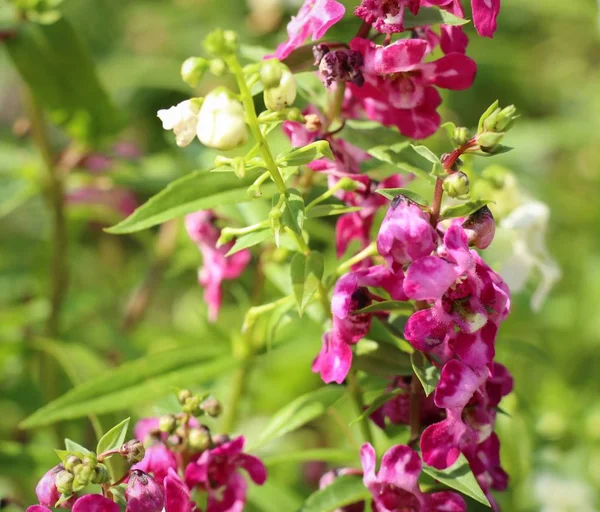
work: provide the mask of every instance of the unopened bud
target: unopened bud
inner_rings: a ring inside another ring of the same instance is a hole
[[[206,96],[198,115],[197,134],[200,141],[206,146],[222,150],[229,150],[238,147],[246,142],[248,137],[248,131],[245,119],[245,113],[242,104],[236,99],[230,91],[223,87],[219,87]]]
[[[83,459],[83,463],[91,468],[95,468],[98,463],[97,456],[93,453],[88,453],[84,455]]]
[[[145,453],[145,449],[143,443],[136,439],[132,439],[123,444],[120,449],[120,455],[124,457],[130,464],[134,464],[141,461],[144,457]]]
[[[305,118],[300,109],[296,108],[290,108],[287,114],[287,120],[292,121],[303,123],[306,123]]]
[[[177,394],[177,398],[180,404],[183,405],[187,399],[193,396],[191,390],[187,389],[181,389],[183,390],[179,390]]]
[[[219,417],[222,411],[222,406],[220,402],[214,398],[208,398],[202,402],[200,406],[204,412],[205,412],[211,417]]]
[[[159,427],[158,427],[161,432],[167,433],[171,433],[176,429],[177,423],[175,416],[171,414],[167,415],[159,417]]]
[[[518,117],[516,108],[514,105],[510,105],[501,110],[501,111],[498,115],[496,125],[496,131],[501,132],[506,132],[511,128]]]
[[[81,459],[75,455],[69,455],[64,459],[63,463],[64,469],[68,470],[69,471],[73,471],[76,466],[82,463]]]
[[[338,184],[341,190],[347,191],[349,192],[354,191],[360,188],[361,184],[347,177],[342,177],[338,183]]]
[[[304,116],[306,129],[310,132],[317,132],[321,130],[322,126],[321,120],[319,116],[315,114],[308,114]]]
[[[209,63],[208,68],[211,74],[217,77],[223,76],[227,69],[225,62],[221,59],[212,59]]]
[[[217,248],[222,247],[222,246],[227,244],[232,241],[235,236],[235,234],[233,233],[231,228],[226,227],[222,229],[219,237],[216,244]]]
[[[94,470],[95,469],[85,463],[75,467],[73,474],[74,476],[72,489],[75,492],[79,491],[85,488],[90,483]]]
[[[495,131],[496,123],[499,113],[500,115],[501,110],[500,108],[496,108],[483,122],[483,127],[484,131],[489,132],[493,132]]]
[[[469,180],[466,174],[462,172],[458,171],[451,174],[444,179],[443,184],[443,188],[447,195],[452,198],[456,198],[461,197],[469,193]]]
[[[203,414],[203,412],[200,408],[200,398],[197,396],[193,396],[186,399],[185,403],[182,408],[183,412],[190,414],[194,416],[199,416]]]
[[[60,496],[60,491],[57,490],[55,482],[57,475],[64,471],[65,471],[63,465],[57,465],[45,473],[36,486],[35,490],[39,504],[48,507],[54,506],[54,505]]]
[[[276,59],[272,59],[267,61],[263,62],[260,68],[260,79],[265,89],[273,88],[279,86],[281,80],[283,75],[283,70],[284,68],[280,62]]]
[[[500,143],[504,136],[503,132],[495,133],[497,132],[484,132],[477,137],[477,142],[483,151],[489,153],[493,153],[494,151]]]
[[[262,196],[262,191],[260,190],[260,186],[256,184],[253,184],[248,187],[247,191],[247,195],[250,199],[254,199],[258,198]]]
[[[72,494],[73,490],[74,475],[68,471],[63,470],[56,474],[55,481],[56,490],[62,494],[68,495]]]
[[[125,495],[127,502],[127,512],[162,512],[164,505],[164,493],[161,486],[148,474],[139,470],[135,470],[131,472]]]
[[[218,56],[226,56],[236,52],[238,47],[238,41],[237,34],[229,30],[225,31],[218,29],[207,35],[204,41],[204,48],[209,53]]]
[[[269,88],[265,88],[264,93],[264,102],[267,109],[274,111],[280,111],[292,105],[295,101],[297,89],[295,76],[286,68],[282,71],[282,75],[279,84],[275,87]]]
[[[199,57],[190,57],[184,61],[181,67],[181,76],[184,82],[185,82],[192,87],[196,87],[198,85],[209,66],[209,60]]]
[[[488,207],[484,206],[472,214],[464,221],[462,225],[468,237],[469,244],[479,249],[485,249],[492,243],[495,233],[495,221],[492,213]]]
[[[107,468],[104,464],[100,463],[93,471],[91,479],[91,483],[100,484],[106,483],[110,481],[110,475]]]
[[[190,448],[196,452],[202,452],[211,447],[211,440],[210,431],[205,427],[198,427],[190,430],[188,438],[188,443]]]
[[[457,127],[454,132],[454,137],[453,137],[455,145],[461,146],[467,143],[470,139],[470,135],[468,129],[465,127]]]

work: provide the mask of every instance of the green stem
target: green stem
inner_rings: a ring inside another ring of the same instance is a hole
[[[377,243],[373,242],[360,252],[337,267],[336,271],[336,275],[341,275],[345,273],[354,265],[369,257],[373,256],[378,254],[376,244]]]
[[[250,372],[252,363],[250,357],[247,357],[234,375],[231,385],[231,393],[228,406],[224,411],[222,429],[224,433],[231,433],[237,420],[239,405],[244,393],[245,388]]]
[[[333,94],[332,97],[327,115],[327,124],[326,129],[340,116],[341,110],[343,104],[346,87],[346,81],[338,81],[337,84],[336,89]]]
[[[300,251],[301,252],[307,256],[309,255],[311,251],[309,247],[301,235],[300,235],[291,229],[287,227],[286,226],[286,231],[295,239],[296,243],[297,244]]]
[[[370,419],[366,416],[362,416],[363,415],[365,407],[361,389],[357,379],[356,371],[352,371],[347,375],[348,389],[354,403],[357,415],[361,416],[360,422],[359,423],[364,442],[373,444],[373,438],[370,425]]]
[[[314,207],[331,197],[339,190],[347,184],[343,180],[339,180],[335,185],[330,188],[325,192],[316,198],[307,205],[304,212],[308,212]]]

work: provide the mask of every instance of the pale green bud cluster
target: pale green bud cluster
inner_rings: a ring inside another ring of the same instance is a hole
[[[110,478],[108,470],[105,465],[99,462],[94,453],[84,455],[83,459],[73,454],[67,455],[63,461],[63,469],[56,474],[55,481],[55,486],[60,493],[68,496],[83,489],[90,484],[103,484],[109,482]]]
[[[275,111],[280,111],[289,107],[294,103],[296,97],[297,89],[295,77],[291,72],[288,67],[276,59],[273,59],[265,62],[261,65],[259,75],[264,88],[264,102],[268,110]]]
[[[500,108],[497,100],[485,112],[480,119],[476,139],[479,149],[485,153],[494,153],[498,152],[500,144],[506,132],[512,127],[519,116],[514,105],[510,105],[504,108]]]

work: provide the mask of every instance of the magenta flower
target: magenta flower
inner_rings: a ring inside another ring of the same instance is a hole
[[[392,202],[382,223],[377,239],[377,246],[379,254],[384,258],[389,268],[394,272],[401,271],[403,266],[431,253],[436,246],[438,235],[430,223],[429,216],[419,206],[403,196],[397,196]]]
[[[362,0],[360,5],[355,10],[355,15],[361,18],[376,30],[381,33],[395,33],[404,31],[404,27],[403,23],[405,10],[408,8],[415,16],[419,11],[421,0]]]
[[[324,333],[322,339],[322,347],[320,352],[313,362],[312,367],[313,373],[320,373],[322,380],[326,383],[335,382],[339,384],[343,382],[351,368],[352,360],[352,351],[349,344],[343,340],[339,334],[335,330],[333,331]]]
[[[364,473],[363,482],[372,494],[374,507],[379,512],[396,512],[400,510],[408,510],[416,512],[466,512],[466,505],[462,497],[455,493],[446,491],[427,494],[422,492],[419,487],[418,482],[422,466],[418,453],[404,445],[398,445],[391,448],[383,455],[379,472],[375,473],[377,462],[375,451],[371,444],[367,443],[362,446],[360,456]]]
[[[51,509],[41,505],[31,505],[33,506],[29,506],[26,510],[26,512],[52,512]]]
[[[288,40],[277,47],[275,55],[278,59],[282,60],[289,56],[294,50],[304,44],[309,37],[314,41],[322,38],[331,26],[332,26],[342,19],[345,13],[345,7],[340,3],[335,0],[305,0],[297,15],[291,19],[287,27],[288,36]]]
[[[119,512],[120,510],[119,506],[113,501],[98,494],[89,494],[78,498],[73,507],[71,512]]]
[[[55,484],[56,475],[65,468],[60,464],[47,471],[39,481],[35,490],[39,504],[46,507],[54,507],[55,503],[59,500],[60,496]]]
[[[440,118],[436,108],[441,104],[441,99],[435,87],[460,90],[470,87],[475,77],[476,66],[473,60],[460,53],[449,54],[435,61],[423,63],[429,47],[427,41],[416,39],[403,39],[386,46],[379,46],[366,39],[356,38],[350,42],[350,48],[363,54],[365,83],[361,88],[348,83],[349,90],[363,105],[365,112],[369,118],[387,125],[395,125],[404,135],[414,138],[424,138],[434,133],[440,124]]]
[[[165,512],[193,512],[195,509],[195,504],[190,497],[190,491],[186,484],[181,479],[177,473],[173,468],[169,468],[168,474],[163,482],[165,499]]]
[[[224,280],[230,280],[238,278],[245,269],[251,258],[251,253],[247,250],[242,250],[228,257],[226,255],[233,245],[233,241],[217,248],[220,231],[214,224],[216,218],[213,212],[208,210],[194,213],[186,216],[185,223],[188,234],[197,245],[203,256],[203,265],[198,274],[199,284],[206,289],[204,296],[209,308],[209,319],[216,322],[222,301],[222,294],[221,285]]]
[[[497,19],[500,9],[500,0],[471,0],[471,2],[473,13],[473,20],[476,30],[481,36],[488,37],[493,37],[497,27]]]
[[[237,469],[244,469],[256,484],[261,485],[266,481],[267,475],[265,466],[257,457],[243,453],[244,437],[241,436],[202,453],[198,460],[188,465],[185,472],[185,481],[189,488],[198,487],[208,492],[208,503],[207,512],[236,512],[242,510],[246,499],[246,481]]]
[[[133,470],[138,470],[147,473],[151,473],[156,481],[162,485],[165,478],[168,474],[170,469],[177,469],[177,461],[174,453],[161,442],[158,442],[146,448],[145,454],[143,460],[132,467]]]
[[[147,473],[136,469],[130,472],[129,479],[125,494],[127,502],[126,512],[162,512],[164,504],[164,494],[161,485]]]

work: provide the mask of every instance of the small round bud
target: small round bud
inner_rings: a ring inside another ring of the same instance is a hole
[[[222,412],[222,406],[220,402],[214,398],[209,398],[202,402],[200,406],[202,410],[212,417],[218,417]]]
[[[321,130],[322,126],[321,120],[319,116],[315,114],[308,114],[304,116],[305,120],[305,125],[306,129],[310,132],[317,132]]]
[[[477,137],[477,142],[483,151],[492,153],[496,148],[499,144],[504,136],[503,132],[498,133],[494,132],[485,132]]]
[[[457,198],[468,194],[469,190],[469,180],[466,174],[459,171],[449,175],[444,179],[443,186],[444,191],[452,198]]]
[[[518,117],[516,114],[517,111],[515,105],[510,105],[501,110],[498,116],[495,128],[499,132],[506,132],[511,128]]]
[[[225,56],[236,52],[238,47],[238,41],[237,34],[231,30],[225,31],[217,29],[207,35],[204,41],[204,48],[208,53],[219,56]]]
[[[127,512],[162,512],[164,505],[164,493],[162,487],[148,474],[139,470],[132,470],[126,490]]]
[[[190,430],[188,438],[188,443],[190,448],[197,452],[203,452],[211,446],[211,440],[210,431],[205,427],[198,427]]]
[[[221,59],[212,59],[209,63],[209,69],[211,73],[212,74],[217,77],[218,77],[222,76],[225,72],[227,68],[225,62]]]
[[[354,191],[360,188],[361,184],[347,177],[342,177],[338,183],[338,184],[341,190],[348,191]]]
[[[498,116],[501,111],[501,108],[497,108],[484,120],[483,125],[484,131],[490,132],[494,132],[495,130],[497,120]]]
[[[281,79],[277,87],[265,88],[264,93],[264,102],[267,109],[274,111],[279,111],[291,106],[294,102],[297,93],[296,80],[292,73],[287,68],[283,70]]]
[[[287,120],[302,123],[306,123],[305,118],[300,109],[296,108],[290,108],[287,114]]]
[[[98,463],[97,456],[93,453],[89,453],[84,455],[83,459],[83,463],[91,468],[95,468]]]
[[[121,456],[125,458],[130,464],[134,464],[141,461],[144,457],[145,453],[145,449],[143,443],[136,439],[133,439],[128,441],[122,445],[119,452]]]
[[[56,490],[62,494],[68,495],[72,494],[73,490],[74,475],[68,471],[63,470],[56,474],[55,481]]]
[[[228,150],[236,148],[244,144],[248,138],[248,129],[246,123],[244,107],[226,87],[219,87],[211,92],[206,96],[198,115],[198,121],[196,129],[198,139],[206,146],[222,150]]]
[[[469,130],[465,127],[457,127],[454,132],[454,140],[455,144],[461,146],[467,143],[470,139]]]
[[[178,391],[177,398],[180,404],[183,405],[187,399],[193,396],[192,392],[188,389],[183,389]]]
[[[183,412],[190,414],[194,416],[199,416],[203,414],[203,412],[200,407],[200,398],[197,396],[192,396],[186,400],[182,408]]]
[[[484,206],[472,214],[464,221],[462,225],[468,237],[469,244],[479,249],[485,249],[492,243],[495,233],[495,221],[492,213],[488,207]]]
[[[250,199],[254,199],[258,198],[262,196],[262,192],[257,184],[253,184],[248,187],[247,191],[247,195]]]
[[[75,455],[69,455],[64,459],[63,464],[64,468],[68,471],[73,471],[76,466],[82,463],[81,459]]]
[[[91,479],[91,483],[100,484],[106,483],[110,481],[110,475],[107,468],[104,464],[100,463],[94,469]]]
[[[170,414],[171,415],[165,415],[160,417],[159,422],[159,427],[158,427],[161,432],[168,433],[172,433],[175,429],[177,425],[177,421],[174,415]]]
[[[209,66],[208,60],[200,57],[190,57],[183,62],[181,69],[182,80],[192,87],[196,87],[198,85]]]
[[[73,475],[74,475],[73,484],[73,491],[79,491],[85,488],[90,482],[95,469],[90,466],[86,464],[81,464],[75,468]]]
[[[276,59],[271,59],[261,64],[260,70],[260,79],[265,89],[273,88],[279,86],[280,82],[282,78],[283,71],[283,67],[281,63]]]

